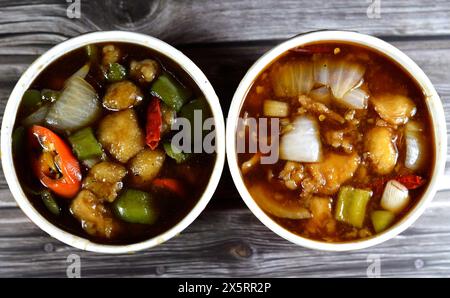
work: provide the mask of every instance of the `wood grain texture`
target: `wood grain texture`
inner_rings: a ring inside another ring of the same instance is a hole
[[[223,110],[226,114],[235,88],[250,65],[262,54],[281,40],[301,32],[326,28],[335,28],[355,30],[380,36],[396,45],[420,65],[434,83],[443,100],[449,130],[450,122],[450,2],[445,0],[429,1],[381,1],[381,19],[368,19],[366,13],[368,2],[363,0],[311,1],[228,0],[216,1],[129,1],[127,6],[126,1],[82,1],[82,18],[74,20],[66,18],[66,1],[52,0],[26,0],[10,1],[0,0],[0,120],[10,92],[21,74],[36,57],[58,42],[85,32],[96,30],[125,29],[153,35],[172,43],[198,64],[211,81],[219,96]],[[229,172],[225,169],[220,185],[207,209],[194,223],[179,236],[156,248],[133,254],[114,256],[94,254],[71,248],[48,236],[29,221],[17,206],[0,170],[0,277],[44,276],[65,277],[68,255],[75,253],[81,257],[81,276],[202,277],[217,276],[226,277],[355,277],[366,276],[368,257],[380,256],[382,276],[402,277],[409,276],[450,276],[450,192],[440,192],[420,219],[409,229],[395,239],[373,248],[349,253],[331,253],[314,251],[298,247],[278,237],[259,222],[243,204],[231,180]]]

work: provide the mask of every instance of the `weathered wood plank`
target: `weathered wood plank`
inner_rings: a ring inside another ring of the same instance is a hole
[[[380,18],[368,18],[367,10],[372,1],[360,0],[313,1],[303,0],[276,1],[264,0],[241,1],[237,0],[205,1],[186,0],[120,1],[105,0],[99,1],[81,1],[81,19],[70,19],[65,15],[68,4],[63,1],[34,1],[26,0],[12,1],[2,0],[0,4],[0,34],[8,34],[2,40],[9,41],[9,34],[19,34],[22,38],[21,43],[31,43],[29,36],[35,33],[46,33],[39,37],[52,44],[66,36],[72,36],[89,31],[118,29],[139,31],[159,37],[170,42],[180,43],[283,39],[302,32],[327,28],[335,28],[360,31],[366,33],[380,35],[411,36],[450,35],[450,3],[445,0],[436,0],[410,1],[406,0],[380,1]]]
[[[18,209],[0,209],[0,277],[25,276],[44,276],[65,277],[68,255],[74,253],[81,257],[81,273],[83,277],[105,276],[112,277],[116,276],[215,277],[237,276],[244,277],[335,277],[367,276],[368,257],[380,257],[382,277],[433,276],[450,276],[450,237],[448,212],[450,208],[447,198],[450,192],[440,193],[417,223],[403,234],[392,240],[374,248],[348,253],[333,253],[313,251],[296,246],[278,237],[261,224],[247,209],[231,210],[213,210],[209,208],[181,235],[158,247],[138,253],[113,256],[99,255],[70,248],[47,236],[24,217]]]

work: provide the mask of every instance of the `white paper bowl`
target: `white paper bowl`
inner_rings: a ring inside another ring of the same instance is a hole
[[[366,248],[386,241],[394,237],[412,225],[417,218],[421,215],[439,187],[438,178],[442,178],[446,160],[447,142],[446,125],[444,113],[441,101],[434,87],[423,71],[408,57],[402,52],[390,44],[374,37],[354,32],[342,31],[318,31],[297,36],[282,43],[270,50],[257,60],[248,71],[240,83],[234,95],[228,115],[227,124],[227,158],[233,180],[242,198],[248,207],[261,222],[278,235],[298,245],[313,249],[329,251],[346,251]],[[436,142],[435,163],[431,180],[427,189],[424,193],[422,198],[408,214],[391,228],[370,238],[355,241],[340,243],[328,243],[309,239],[293,233],[278,224],[263,211],[252,198],[243,181],[237,160],[236,149],[236,131],[241,107],[249,89],[259,74],[272,62],[288,50],[299,46],[320,41],[345,42],[361,45],[375,50],[382,53],[398,63],[416,80],[423,90],[426,98],[426,102],[432,118],[434,138]]]
[[[162,243],[177,235],[193,222],[207,205],[217,187],[223,169],[225,156],[225,129],[222,111],[218,98],[212,86],[201,70],[185,55],[170,45],[156,38],[141,34],[122,31],[107,31],[90,33],[66,40],[52,48],[37,59],[23,74],[10,95],[4,114],[1,130],[1,153],[3,170],[10,189],[19,206],[31,220],[43,230],[55,238],[71,246],[84,250],[105,253],[128,253],[152,247]],[[57,227],[43,217],[32,205],[25,195],[19,183],[13,163],[11,143],[12,132],[18,108],[23,95],[41,71],[54,61],[65,54],[88,44],[104,42],[121,42],[137,44],[151,49],[176,62],[193,80],[205,96],[210,105],[215,120],[216,138],[216,159],[211,177],[203,194],[192,210],[177,224],[169,230],[155,237],[138,243],[126,245],[105,245],[92,242],[86,239],[67,232]]]

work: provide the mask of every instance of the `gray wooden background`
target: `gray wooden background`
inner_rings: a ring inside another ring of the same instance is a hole
[[[66,0],[0,0],[0,118],[10,92],[21,74],[36,57],[54,45],[68,38],[88,31],[117,29],[136,31],[155,36],[173,44],[196,62],[209,78],[218,94],[226,114],[234,90],[249,66],[263,53],[279,42],[299,33],[319,29],[346,29],[376,35],[394,44],[416,61],[427,73],[441,95],[446,113],[450,118],[450,0],[407,1],[403,0],[342,0],[324,1],[302,0],[295,1],[243,0],[200,1],[186,0],[93,1],[81,0],[81,19],[69,19],[66,14]],[[114,277],[119,276],[160,277],[364,277],[373,259],[380,261],[382,277],[416,277],[450,276],[450,192],[440,192],[421,218],[408,230],[391,241],[373,248],[349,253],[334,253],[314,251],[298,247],[282,239],[263,226],[242,203],[226,168],[220,186],[207,209],[194,223],[179,236],[156,248],[133,254],[111,256],[80,251],[67,246],[48,236],[29,221],[17,206],[0,171],[0,277],[65,277],[69,255],[76,254],[81,258],[81,276],[86,277]],[[374,1],[380,4],[380,18],[368,18],[367,9]]]

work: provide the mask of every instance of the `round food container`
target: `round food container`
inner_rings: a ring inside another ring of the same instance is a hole
[[[233,180],[243,200],[256,217],[265,225],[275,233],[293,243],[308,248],[327,251],[346,251],[367,248],[384,242],[394,237],[412,225],[423,212],[439,189],[449,188],[449,178],[444,176],[444,170],[446,161],[447,143],[446,124],[443,107],[438,94],[428,78],[415,62],[398,49],[390,44],[375,37],[354,32],[342,31],[317,31],[296,36],[278,45],[266,53],[253,64],[240,83],[233,97],[227,120],[227,159]],[[279,57],[291,49],[319,42],[328,42],[345,43],[359,45],[385,55],[403,68],[405,72],[415,79],[418,85],[423,91],[425,100],[430,114],[432,125],[431,129],[435,139],[435,162],[429,183],[421,198],[404,217],[391,227],[385,231],[367,238],[345,242],[327,242],[314,240],[303,237],[288,230],[269,217],[254,200],[244,182],[237,156],[237,132],[240,113],[244,101],[252,85],[260,74],[273,62]]]
[[[35,61],[31,65],[23,74],[10,95],[4,114],[1,130],[1,147],[3,171],[10,189],[18,205],[34,223],[51,236],[71,246],[84,250],[103,253],[128,253],[156,246],[179,234],[195,220],[206,206],[211,198],[219,182],[224,165],[225,155],[225,130],[223,114],[218,98],[212,86],[204,74],[191,60],[178,50],[166,43],[154,37],[136,33],[121,31],[110,31],[106,32],[93,32],[69,39],[57,45],[46,52]],[[175,63],[181,69],[186,72],[204,95],[210,106],[215,122],[216,144],[216,159],[213,165],[212,174],[203,193],[196,204],[184,218],[167,231],[150,239],[141,242],[124,245],[99,244],[65,231],[51,223],[35,209],[25,194],[19,182],[13,161],[12,148],[12,132],[19,106],[24,93],[43,70],[59,58],[72,51],[83,47],[89,44],[106,42],[129,43],[147,48]]]

